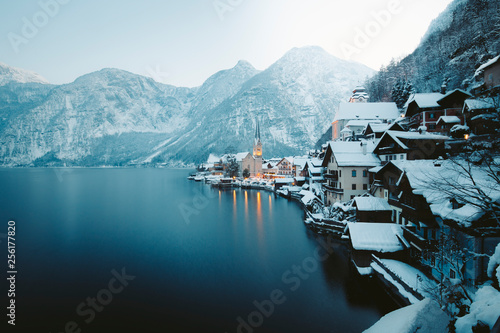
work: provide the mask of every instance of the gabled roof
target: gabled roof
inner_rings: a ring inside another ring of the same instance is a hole
[[[446,106],[454,100],[452,99],[459,99],[466,100],[467,98],[471,98],[472,96],[471,94],[460,89],[456,89],[452,91],[451,91],[446,94],[440,99],[436,102],[442,106]]]
[[[329,142],[329,147],[322,166],[327,166],[329,158],[333,154],[338,166],[342,167],[349,166],[361,166],[372,167],[380,165],[380,160],[373,152],[375,145],[372,141],[361,141],[363,142],[351,141],[345,142],[343,141],[338,141],[334,142]],[[363,148],[362,144],[366,146],[366,154],[363,153]]]
[[[399,117],[399,112],[395,103],[345,103],[341,103],[337,112],[334,119],[334,122],[340,120],[366,120],[389,119],[395,119]]]
[[[403,232],[400,225],[389,223],[363,223],[358,222],[354,223],[348,223],[348,228],[352,247],[356,250],[372,251],[384,253],[388,253],[400,251],[405,249],[405,245],[403,241]]]
[[[461,120],[456,116],[441,116],[438,120],[436,124],[444,123],[447,124],[460,124],[461,122]]]
[[[436,140],[443,141],[451,139],[447,136],[439,135],[427,133],[412,132],[392,131],[387,131],[382,137],[378,143],[374,150],[379,149],[383,142],[385,137],[388,136],[399,145],[402,149],[409,149],[403,141],[410,140]]]
[[[464,206],[453,210],[449,195],[455,196],[459,198],[470,193],[468,200],[472,201],[479,200],[477,193],[478,188],[496,202],[500,201],[500,188],[494,185],[485,168],[477,166],[471,166],[470,171],[474,178],[474,182],[467,176],[464,173],[461,165],[456,163],[463,163],[467,171],[469,167],[464,160],[455,162],[448,160],[441,161],[437,167],[434,160],[415,160],[413,161],[394,161],[390,162],[403,172],[411,187],[414,194],[422,195],[428,203],[433,214],[440,217],[444,220],[453,220],[463,225],[468,226],[474,221],[481,217],[486,213],[479,207],[466,202]],[[439,181],[439,186],[429,186]]]
[[[360,126],[365,127],[372,123],[375,124],[379,124],[383,122],[380,120],[350,120],[346,125],[347,127],[354,126]]]
[[[408,106],[412,103],[416,103],[418,107],[422,109],[425,108],[439,108],[440,106],[437,101],[441,99],[444,95],[440,93],[417,93],[410,96],[410,97],[406,103],[404,107],[404,108],[408,108]]]
[[[372,196],[368,197],[358,197],[354,198],[355,204],[357,208],[357,210],[362,211],[390,211],[392,210],[387,200],[381,198],[375,197],[370,197]]]
[[[372,133],[383,133],[387,131],[388,130],[400,131],[404,131],[400,124],[396,122],[395,122],[391,124],[379,123],[372,123],[368,124],[367,129],[366,127],[365,133],[368,132],[369,127]]]
[[[466,100],[465,101],[465,106],[470,110],[482,110],[493,109],[494,107],[494,105],[488,102],[483,100],[473,99],[468,99]]]
[[[484,64],[479,67],[476,71],[475,75],[479,75],[482,71],[498,62],[500,59],[500,55],[490,60]]]

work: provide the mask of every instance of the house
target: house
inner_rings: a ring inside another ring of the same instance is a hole
[[[377,171],[376,178],[377,186],[392,194],[388,202],[398,213],[397,221],[402,227],[404,236],[411,246],[410,252],[413,264],[424,263],[429,273],[439,280],[444,276],[450,279],[461,278],[469,285],[473,286],[486,280],[487,259],[482,254],[492,254],[496,245],[500,242],[500,229],[494,217],[483,208],[484,199],[483,194],[488,195],[491,200],[500,204],[500,188],[492,185],[492,181],[487,167],[468,164],[466,161],[435,160],[417,160],[413,161],[392,161]],[[453,251],[438,252],[438,244],[445,241],[447,246],[465,250],[465,254],[477,253],[481,255],[471,255],[469,261],[460,262],[463,257],[449,258]],[[392,181],[386,181],[392,177]]]
[[[322,183],[324,180],[323,172],[322,161],[318,159],[311,159],[306,162],[306,163],[302,173],[310,185],[314,183]]]
[[[372,222],[388,223],[392,223],[392,210],[387,200],[377,197],[369,196],[355,197],[353,205],[356,209],[356,217],[357,221]]]
[[[346,126],[349,121],[354,120],[368,120],[386,122],[392,121],[396,119],[400,116],[398,109],[395,103],[340,103],[339,107],[332,124],[332,140],[335,141],[341,138],[341,132]]]
[[[464,125],[463,109],[465,101],[473,96],[469,93],[459,89],[456,89],[444,95],[440,93],[420,94],[415,94],[410,97],[405,106],[406,111],[405,116],[408,120],[409,127],[416,129],[424,126],[428,132],[443,132],[443,122],[439,126],[437,123],[440,117],[456,117],[461,121],[453,125]],[[452,118],[443,118],[447,120]],[[446,125],[445,127],[450,127]]]
[[[458,117],[456,116],[441,116],[436,123],[436,131],[438,131],[443,134],[448,135],[450,135],[450,131],[453,126],[462,124],[463,121]]]
[[[380,161],[377,156],[373,153],[374,143],[370,141],[350,142],[337,141],[335,142],[330,142],[326,152],[322,165],[326,170],[324,176],[327,182],[324,186],[326,193],[326,203],[330,205],[336,202],[340,202],[350,200],[367,192],[369,188],[370,180],[367,170],[380,165]]]
[[[445,96],[440,93],[415,93],[410,96],[404,107],[405,111],[405,117],[407,120],[409,127],[416,129],[424,125],[431,132],[435,123],[441,114],[442,108],[438,101]]]
[[[378,258],[402,260],[406,259],[406,253],[409,245],[404,238],[401,226],[395,224],[381,223],[368,223],[356,222],[347,224],[347,231],[349,236],[351,253],[351,261],[361,275],[366,275],[371,274],[371,270],[370,265],[372,261],[372,255],[376,255]]]
[[[491,98],[486,99],[469,99],[465,100],[464,105],[463,112],[466,125],[470,128],[471,132],[477,135],[492,133],[491,128],[495,129],[494,125],[492,124],[491,120],[497,116],[493,113],[496,111],[495,107]]]
[[[351,120],[346,124],[346,128],[350,131],[343,132],[346,134],[342,136],[342,141],[346,141],[347,137],[352,137],[354,142],[355,140],[356,142],[357,137],[363,136],[363,133],[369,124],[379,124],[386,125],[388,124],[384,124],[379,120]]]
[[[278,169],[278,174],[279,176],[292,177],[294,176],[293,163],[293,158],[283,158],[275,165]]]
[[[484,64],[479,67],[476,71],[475,76],[480,81],[478,85],[474,87],[474,92],[478,95],[487,91],[491,90],[500,86],[500,55],[488,61]]]
[[[381,138],[384,133],[389,130],[396,131],[404,131],[404,130],[398,122],[395,122],[391,124],[377,123],[369,123],[366,128],[363,134],[367,138],[377,139]]]
[[[449,137],[441,135],[427,133],[394,131],[386,131],[374,149],[374,153],[377,154],[383,163],[387,163],[388,161],[403,160],[432,159],[436,159],[444,154],[444,144],[446,140],[449,140]]]

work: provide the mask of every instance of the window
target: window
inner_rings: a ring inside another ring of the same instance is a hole
[[[430,124],[429,126],[429,130],[435,130],[436,129],[436,125],[434,124]]]
[[[452,269],[450,269],[450,279],[455,279],[456,277],[456,272]]]
[[[404,155],[402,153],[400,156],[400,160],[403,160],[404,159]]]
[[[341,177],[341,170],[339,170],[339,177]]]
[[[367,184],[363,184],[363,190],[368,190],[368,185]]]
[[[352,170],[352,177],[356,177],[357,175],[357,174],[356,170]]]
[[[430,119],[435,119],[435,114],[434,113],[430,113],[429,116]]]
[[[388,181],[389,183],[389,185],[395,185],[395,181],[393,177],[389,177]]]
[[[356,190],[356,184],[352,184],[352,190]]]
[[[367,170],[363,170],[363,177],[367,177],[368,175],[368,174]]]

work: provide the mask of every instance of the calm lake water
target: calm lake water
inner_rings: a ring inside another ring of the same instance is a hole
[[[63,332],[67,331],[100,332],[360,332],[373,324],[384,314],[394,309],[394,304],[372,282],[356,279],[348,268],[347,251],[344,245],[336,244],[331,254],[326,259],[323,247],[326,237],[317,235],[307,229],[303,222],[303,213],[298,205],[264,191],[240,190],[220,192],[206,185],[186,180],[189,170],[143,169],[0,169],[0,233],[6,233],[8,220],[16,221],[17,270],[16,297],[16,332]],[[92,309],[92,297],[105,303]],[[2,252],[6,251],[6,239],[0,237]],[[113,276],[123,274],[128,275],[122,283]],[[272,297],[278,304],[269,305]],[[7,303],[2,295],[3,310]]]

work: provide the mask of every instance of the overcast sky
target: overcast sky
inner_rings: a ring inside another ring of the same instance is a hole
[[[152,77],[159,81],[180,86],[197,86],[218,70],[232,67],[241,59],[245,59],[259,69],[265,69],[293,47],[318,45],[337,57],[361,62],[377,70],[392,59],[412,52],[432,21],[452,0],[359,0],[355,1],[317,0],[145,0],[138,1],[118,0],[24,0],[20,1],[3,1],[0,5],[0,62],[37,72],[53,83],[69,83],[81,75],[108,67],[113,67]]]

